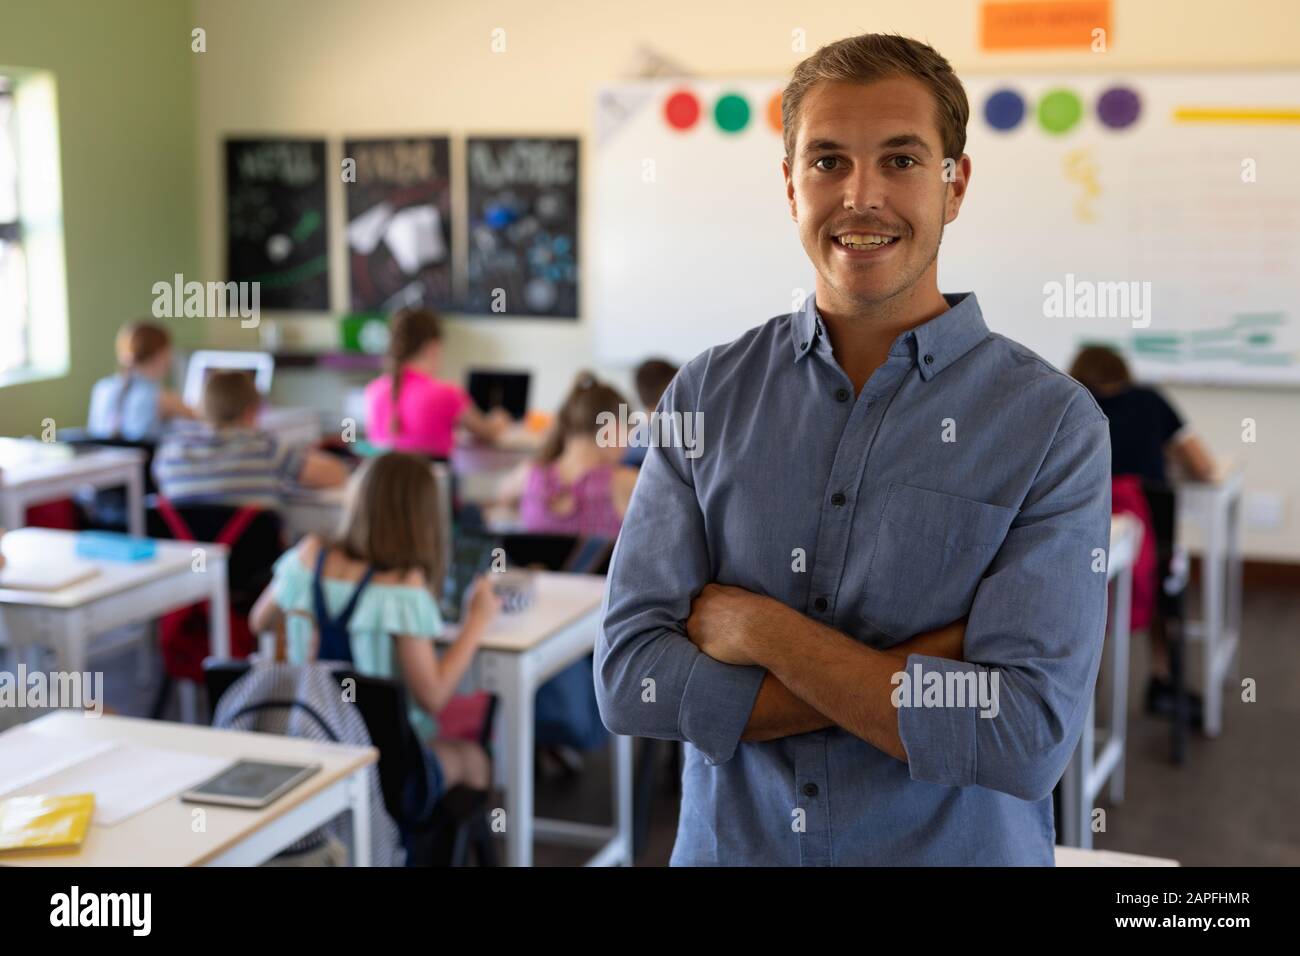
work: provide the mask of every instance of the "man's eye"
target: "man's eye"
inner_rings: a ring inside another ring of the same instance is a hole
[[[833,163],[838,162],[838,157],[830,156],[819,158],[814,164],[814,166],[823,170],[824,171],[831,171],[831,169],[820,165],[823,163],[829,162]]]
[[[894,163],[897,169],[907,169],[914,166],[918,163],[913,157],[904,155],[898,155],[890,158],[889,162]],[[907,165],[897,165],[901,162]]]

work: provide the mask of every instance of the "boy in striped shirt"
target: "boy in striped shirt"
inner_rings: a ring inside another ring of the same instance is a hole
[[[160,444],[152,467],[160,493],[175,505],[214,504],[276,508],[281,502],[283,493],[289,486],[334,487],[346,483],[348,468],[337,458],[319,450],[290,447],[256,426],[260,397],[251,376],[241,371],[214,372],[205,383],[201,407],[203,422],[182,424]]]

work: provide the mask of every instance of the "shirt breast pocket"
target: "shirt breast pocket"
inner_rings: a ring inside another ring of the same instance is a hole
[[[979,583],[1002,543],[1018,509],[996,505],[898,483],[891,483],[882,514],[868,576],[864,615],[868,625],[900,639],[953,622],[967,613]]]

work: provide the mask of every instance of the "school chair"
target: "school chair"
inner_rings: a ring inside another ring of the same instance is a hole
[[[156,496],[154,506],[146,511],[146,532],[149,537],[184,541],[220,543],[229,549],[227,564],[229,595],[230,646],[233,657],[244,658],[255,648],[256,641],[248,625],[248,617],[257,598],[271,581],[274,564],[284,550],[282,523],[279,513],[257,508],[239,508],[222,505],[198,505],[174,506],[163,496]],[[193,688],[204,681],[203,662],[210,648],[206,603],[198,603],[163,616],[160,626],[164,673],[151,713],[152,719],[161,719],[174,688],[181,687],[183,717],[193,719]]]
[[[85,527],[102,530],[127,532],[127,499],[125,489],[107,488],[94,491],[93,497],[79,502],[82,523]],[[59,442],[77,448],[105,447],[135,449],[143,452],[144,495],[149,496],[158,492],[152,473],[152,465],[158,444],[151,441],[133,441],[118,437],[110,438],[95,438],[84,429],[76,428],[67,428],[58,430],[57,437]]]
[[[424,751],[409,721],[404,686],[398,681],[362,675],[347,668],[334,672],[341,686],[355,688],[355,702],[375,748],[379,751],[378,770],[385,808],[402,832],[407,851],[407,866],[468,866],[472,854],[480,866],[497,866],[498,858],[487,816],[487,793],[459,785],[446,792],[427,810],[427,777]],[[213,713],[222,695],[251,668],[251,662],[209,659],[204,662],[204,676]],[[481,744],[491,736],[490,718],[482,730]]]

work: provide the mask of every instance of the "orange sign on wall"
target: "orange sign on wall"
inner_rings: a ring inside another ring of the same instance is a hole
[[[1092,50],[1095,29],[1104,30],[1107,47],[1112,42],[1110,0],[1034,0],[1034,2],[987,2],[982,6],[981,23],[981,48],[987,50],[1066,49]]]

